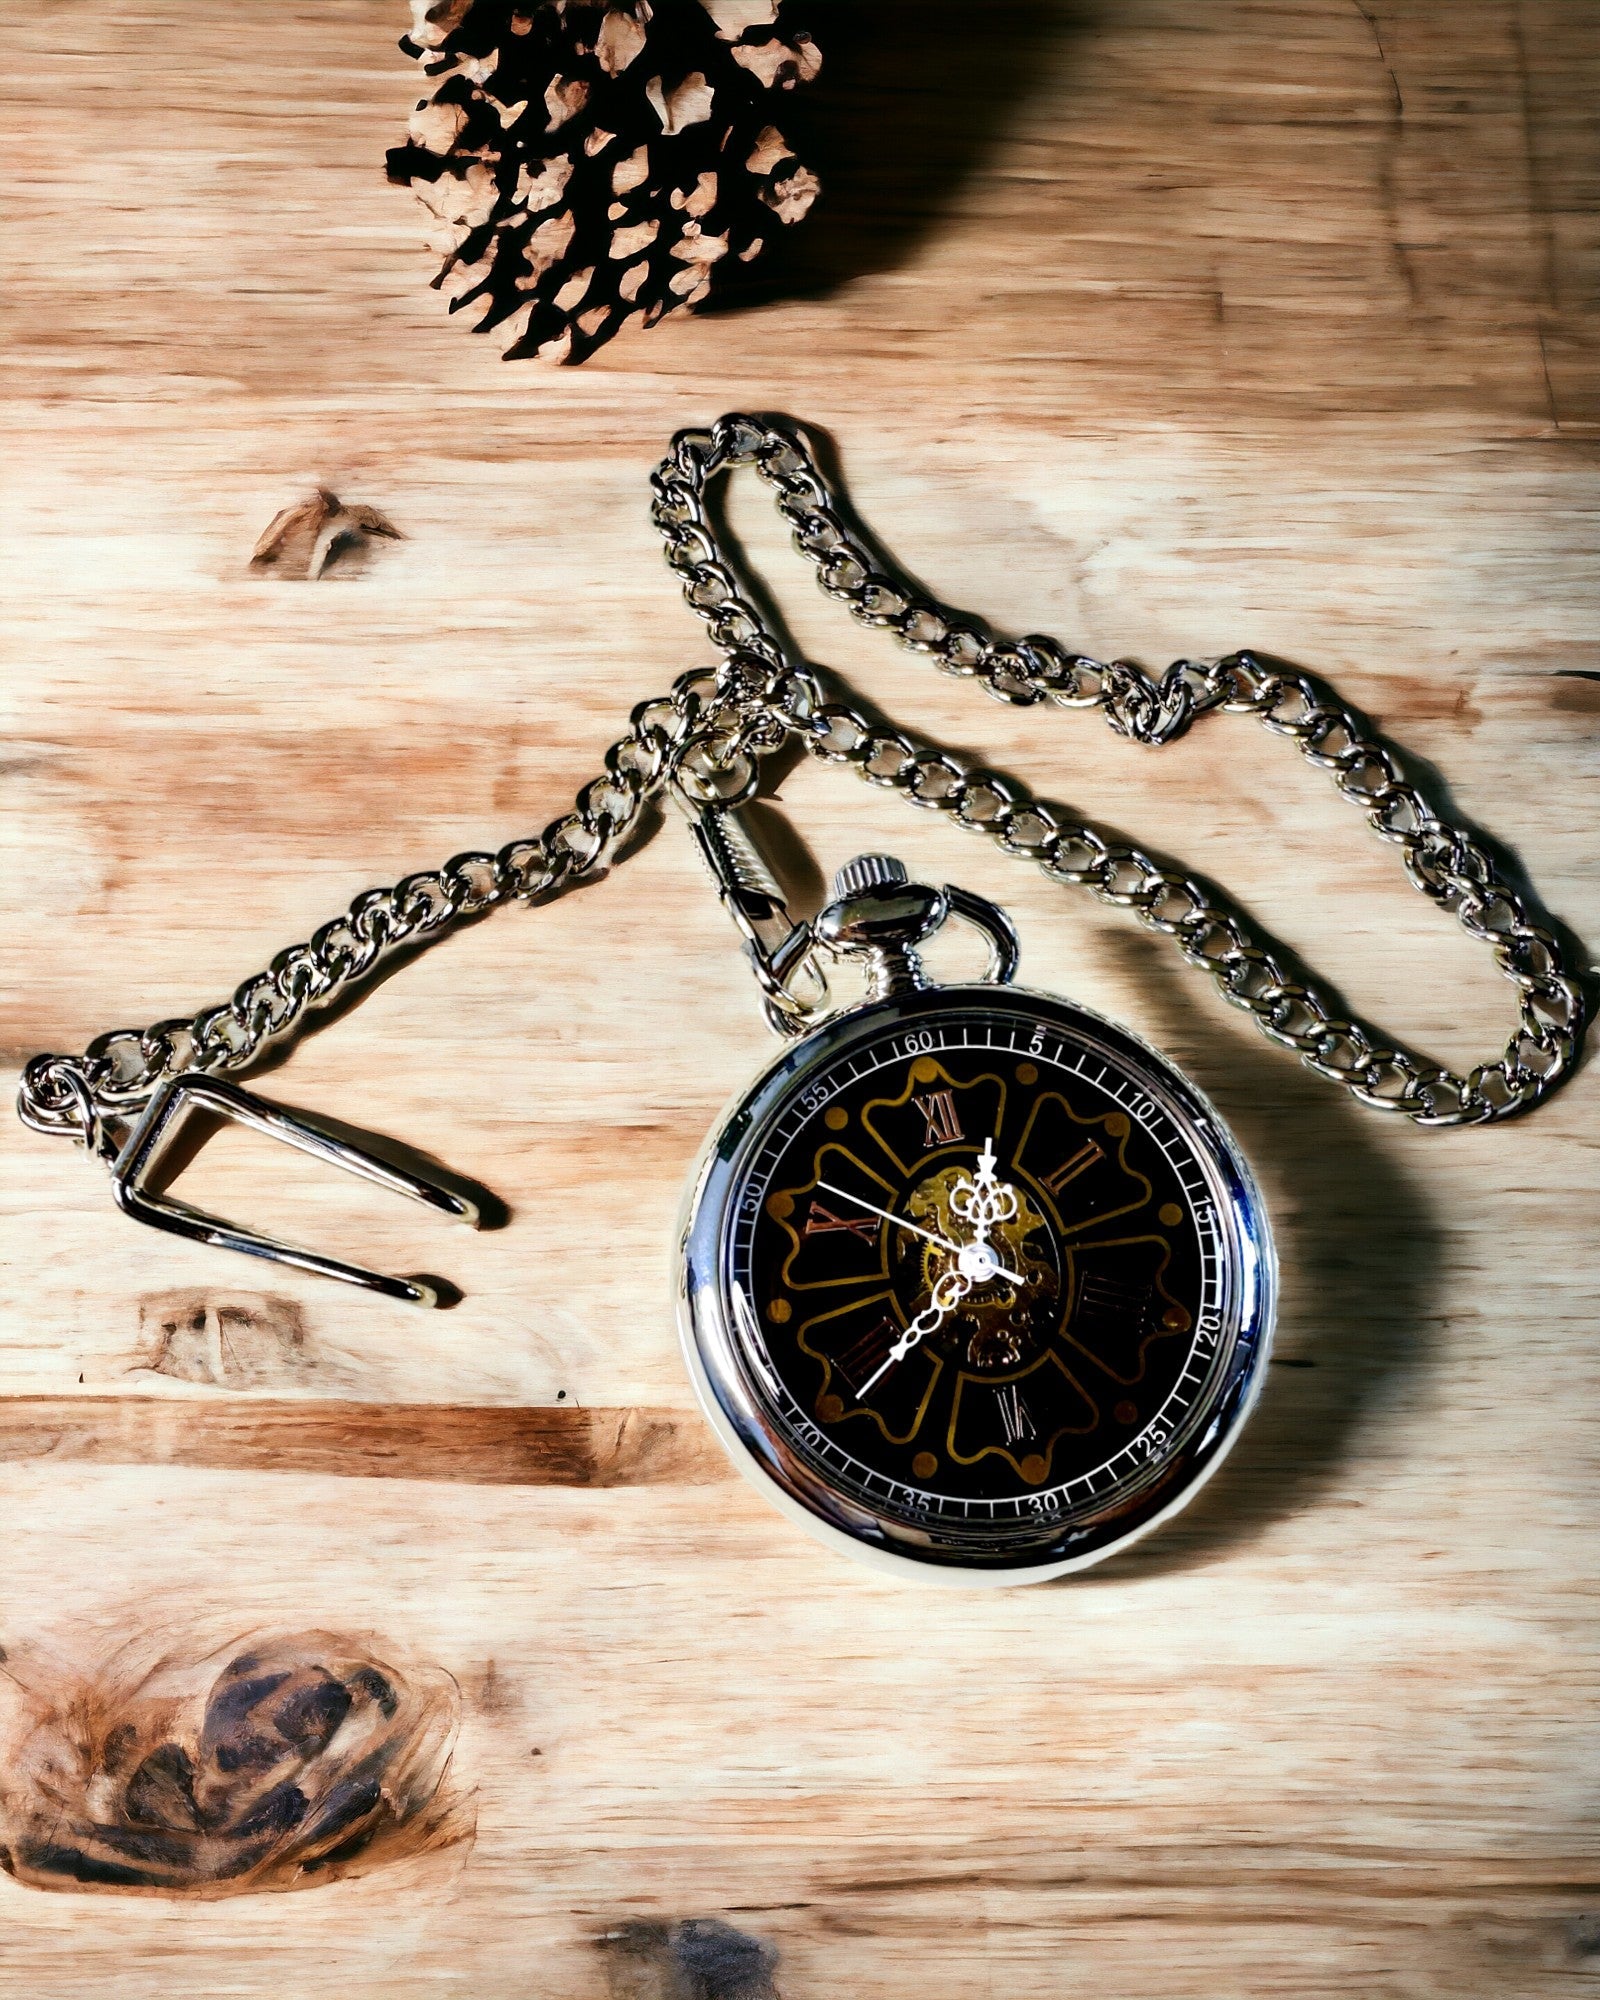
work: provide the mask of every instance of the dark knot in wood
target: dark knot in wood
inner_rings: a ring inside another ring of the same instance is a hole
[[[454,1683],[437,1669],[400,1670],[347,1636],[314,1632],[275,1638],[198,1659],[170,1655],[141,1668],[135,1646],[95,1673],[79,1676],[46,1668],[11,1671],[25,1692],[26,1714],[0,1784],[0,1864],[25,1885],[59,1890],[121,1890],[208,1897],[313,1885],[457,1840],[471,1830],[470,1808],[448,1782],[459,1707]]]

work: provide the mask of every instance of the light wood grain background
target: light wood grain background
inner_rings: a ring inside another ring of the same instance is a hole
[[[673,826],[611,879],[541,913],[507,913],[438,948],[294,1053],[265,1089],[419,1145],[505,1197],[510,1226],[475,1238],[240,1139],[206,1150],[194,1196],[394,1268],[438,1268],[467,1294],[453,1313],[414,1313],[136,1230],[83,1156],[1,1119],[7,1268],[0,1378],[0,1634],[12,1658],[87,1661],[136,1634],[333,1627],[444,1665],[463,1690],[458,1773],[477,1793],[476,1842],[343,1885],[202,1905],[0,1887],[0,1989],[22,1997],[590,2000],[620,1975],[593,1940],[628,1920],[718,1916],[775,1944],[784,2000],[1232,2000],[1232,1996],[1573,2000],[1600,1980],[1596,1740],[1597,1091],[1592,1070],[1535,1117],[1504,1129],[1428,1136],[1360,1112],[1265,1045],[1159,942],[846,775],[803,769],[783,793],[820,871],[868,845],[1008,902],[1023,928],[1025,977],[1123,1017],[1185,1064],[1235,1125],[1266,1185],[1285,1259],[1281,1365],[1237,1458],[1178,1527],[1078,1582],[975,1601],[880,1580],[815,1549],[731,1476],[695,1416],[671,1327],[669,1246],[681,1184],[710,1121],[771,1050],[730,933]],[[673,428],[738,407],[785,410],[834,434],[860,510],[929,584],[999,623],[1154,662],[1252,643],[1326,676],[1447,781],[1581,935],[1599,936],[1595,599],[1598,12],[1584,0],[1131,0],[973,6],[870,0],[830,82],[831,190],[779,298],[622,340],[579,373],[505,365],[431,294],[421,211],[381,170],[416,89],[396,0],[230,5],[6,5],[6,152],[4,1029],[9,1059],[206,1003],[371,884],[542,824],[592,769],[630,704],[705,656],[645,520],[646,476]],[[1511,995],[1312,771],[1244,722],[1215,717],[1159,755],[1116,743],[1092,717],[1007,712],[850,629],[795,570],[752,494],[734,506],[803,638],[888,710],[1215,876],[1385,1026],[1453,1062],[1499,1047]],[[314,586],[249,578],[255,536],[318,482],[382,510],[408,537]],[[162,1371],[163,1329],[189,1319],[227,1360],[221,1384]]]

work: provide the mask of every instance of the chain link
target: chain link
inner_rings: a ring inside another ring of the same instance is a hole
[[[822,760],[852,765],[866,781],[898,790],[1107,903],[1129,909],[1211,976],[1225,999],[1250,1013],[1262,1032],[1364,1104],[1429,1127],[1489,1122],[1532,1106],[1572,1071],[1584,1036],[1584,998],[1553,934],[1538,925],[1475,837],[1439,817],[1357,719],[1304,676],[1276,671],[1247,651],[1206,662],[1179,660],[1157,680],[1129,661],[1098,662],[1039,634],[1004,642],[880,568],[868,546],[843,520],[806,441],[782,424],[731,415],[706,432],[682,432],[655,477],[654,519],[689,602],[726,658],[721,683],[733,703],[764,713]],[[751,465],[768,487],[823,589],[854,614],[1008,704],[1099,708],[1114,731],[1146,745],[1169,743],[1210,708],[1254,716],[1329,774],[1381,838],[1398,846],[1411,883],[1487,945],[1518,992],[1518,1022],[1499,1058],[1459,1075],[1389,1045],[1363,1022],[1344,1018],[1313,987],[1296,980],[1240,911],[1202,883],[1064,816],[1020,787],[872,721],[846,703],[826,701],[815,675],[786,659],[779,641],[739,590],[706,507],[708,487],[719,473]]]
[[[167,1078],[182,1073],[224,1074],[245,1069],[301,1022],[307,1013],[337,1000],[397,949],[424,944],[508,901],[544,902],[603,869],[637,826],[646,807],[680,770],[698,770],[705,785],[774,735],[766,716],[733,714],[717,675],[700,669],[681,676],[668,695],[642,703],[633,712],[628,733],[606,752],[603,771],[580,790],[571,809],[537,833],[490,853],[461,853],[438,868],[359,895],[347,911],[239,986],[228,1001],[185,1018],[102,1034],[80,1056],[38,1055],[24,1067],[17,1103],[23,1122],[39,1132],[69,1135],[105,1158],[117,1152],[114,1129],[139,1113]]]
[[[1270,1037],[1366,1104],[1430,1127],[1490,1121],[1536,1103],[1574,1067],[1584,1030],[1583,998],[1554,937],[1535,923],[1479,842],[1434,814],[1383,747],[1305,677],[1274,672],[1247,651],[1207,663],[1179,660],[1157,680],[1127,661],[1099,662],[1036,634],[1005,643],[884,571],[842,518],[812,453],[798,434],[776,423],[730,415],[707,432],[682,432],[653,479],[653,517],[687,600],[723,657],[719,669],[683,674],[668,694],[642,703],[568,813],[495,853],[469,853],[356,898],[347,911],[242,984],[228,1001],[190,1016],[100,1035],[81,1056],[39,1055],[25,1066],[17,1099],[22,1120],[37,1131],[70,1136],[105,1158],[116,1154],[118,1132],[174,1074],[238,1072],[402,947],[422,945],[508,901],[545,902],[606,867],[669,781],[682,780],[699,796],[729,798],[749,790],[763,757],[796,736],[815,754],[939,812],[1164,934]],[[1099,708],[1114,731],[1144,744],[1168,743],[1209,708],[1253,714],[1330,774],[1382,838],[1399,846],[1411,882],[1488,945],[1519,994],[1519,1022],[1499,1059],[1459,1076],[1390,1046],[1292,976],[1243,916],[1200,882],[1064,816],[1020,787],[826,698],[815,674],[794,663],[741,589],[707,509],[708,487],[721,472],[753,465],[825,589],[855,615],[1008,704]]]

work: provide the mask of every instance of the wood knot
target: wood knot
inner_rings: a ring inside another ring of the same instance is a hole
[[[693,1918],[675,1922],[629,1922],[597,1939],[598,1947],[605,1953],[612,2000],[780,2000],[774,1980],[779,1955],[771,1945],[715,1918]]]
[[[285,580],[316,580],[340,562],[352,568],[351,558],[363,555],[374,538],[405,539],[402,533],[376,508],[363,504],[346,504],[327,488],[321,488],[310,498],[279,511],[257,541],[248,566],[254,572]]]
[[[265,1387],[313,1373],[317,1364],[307,1345],[304,1311],[297,1301],[280,1296],[195,1290],[145,1296],[140,1302],[140,1323],[144,1344],[140,1365],[174,1379],[234,1389]]]
[[[19,1882],[45,1889],[143,1891],[183,1897],[211,1897],[308,1886],[449,1844],[471,1832],[470,1807],[447,1783],[458,1718],[456,1684],[436,1668],[399,1669],[348,1636],[316,1632],[277,1637],[192,1660],[170,1654],[141,1669],[128,1648],[111,1664],[83,1677],[53,1669],[15,1676],[25,1692],[27,1722],[0,1779],[0,1862]]]

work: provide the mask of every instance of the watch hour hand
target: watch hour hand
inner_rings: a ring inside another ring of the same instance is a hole
[[[952,1212],[965,1222],[970,1222],[974,1232],[974,1247],[986,1248],[995,1225],[1013,1220],[1018,1212],[1018,1195],[1010,1184],[998,1180],[995,1171],[996,1156],[992,1137],[986,1137],[973,1178],[963,1175],[952,1190],[950,1201]]]

